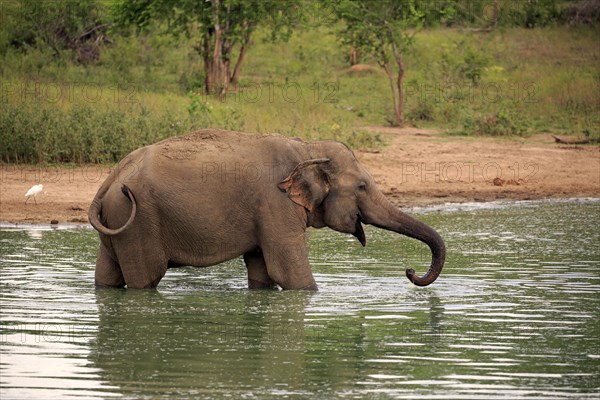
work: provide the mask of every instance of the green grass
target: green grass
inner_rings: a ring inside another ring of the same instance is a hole
[[[412,61],[408,62],[407,70],[414,75],[408,79],[420,84],[433,81],[443,86],[445,82],[459,82],[461,98],[457,99],[436,101],[432,95],[422,97],[421,102],[432,103],[433,122],[459,133],[481,133],[477,126],[496,119],[510,119],[509,125],[517,127],[512,133],[521,134],[542,131],[581,134],[589,131],[598,136],[600,125],[598,111],[600,107],[600,71],[598,64],[600,53],[597,29],[555,27],[530,30],[517,28],[488,34],[473,34],[456,31],[446,31],[443,36],[440,31],[423,32],[419,37],[419,46]],[[465,71],[480,68],[480,79],[475,83],[465,75]],[[470,53],[475,53],[484,61],[479,65],[467,63]],[[510,129],[505,129],[504,134],[512,134]]]
[[[11,49],[5,52],[0,68],[2,79],[0,125],[0,160],[7,162],[114,162],[137,147],[203,127],[212,127],[259,132],[273,132],[310,139],[334,139],[343,141],[355,148],[374,148],[383,145],[381,138],[360,128],[369,125],[385,125],[392,114],[389,84],[381,69],[354,75],[347,70],[346,50],[327,27],[296,31],[288,43],[270,43],[260,31],[255,37],[242,72],[239,91],[227,93],[223,102],[201,95],[202,75],[201,61],[192,49],[192,41],[161,35],[118,37],[105,49],[96,65],[83,67],[39,48],[24,52]],[[431,30],[418,33],[416,45],[405,57],[405,115],[409,124],[436,127],[456,134],[521,136],[540,131],[564,134],[587,135],[596,141],[600,138],[600,50],[597,27],[553,27],[534,29],[508,29],[486,34],[457,30]],[[367,58],[361,62],[376,66],[374,61]]]

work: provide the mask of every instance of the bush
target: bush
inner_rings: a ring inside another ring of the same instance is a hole
[[[347,145],[351,148],[362,150],[371,150],[376,149],[385,145],[385,144],[379,133],[368,132],[360,130],[358,131],[352,130],[352,132],[348,134],[342,136],[339,140]]]
[[[493,114],[488,114],[476,117],[467,117],[464,122],[463,127],[466,133],[487,136],[512,136],[516,135],[521,136],[527,135],[528,131],[526,123],[514,113],[505,111],[500,111]]]
[[[20,49],[27,51],[34,48],[43,48],[50,49],[58,59],[64,51],[77,62],[83,64],[93,63],[99,59],[102,45],[109,42],[107,38],[108,18],[104,4],[100,1],[80,0],[73,0],[66,2],[45,2],[21,0],[10,2],[2,2],[3,19],[6,23],[1,30],[0,41],[0,54],[5,53],[9,48]]]
[[[465,78],[470,80],[472,84],[476,86],[481,79],[483,69],[488,66],[489,62],[489,58],[484,54],[480,51],[475,51],[469,48],[465,53],[464,57],[464,61],[460,67],[460,71],[461,75]]]
[[[151,113],[143,110],[137,114],[116,109],[103,109],[86,105],[76,105],[66,110],[31,104],[20,105],[4,104],[4,112],[0,114],[0,142],[4,143],[0,148],[0,161],[22,163],[63,162],[85,163],[90,162],[116,162],[133,150],[138,147],[153,143],[164,138],[188,132],[191,128],[189,121],[168,111],[161,113]]]
[[[14,162],[112,162],[136,147],[196,129],[210,127],[269,133],[273,132],[315,140],[328,138],[340,140],[355,148],[379,146],[382,141],[355,127],[384,124],[391,111],[390,84],[382,71],[364,75],[349,74],[343,62],[345,51],[326,26],[297,31],[286,46],[262,39],[269,33],[258,29],[241,76],[239,91],[228,93],[223,101],[187,93],[197,93],[202,84],[202,61],[192,49],[194,38],[181,37],[176,40],[157,31],[142,37],[111,34],[112,43],[103,47],[100,59],[92,65],[82,65],[74,60],[69,50],[57,57],[51,48],[42,44],[17,48],[6,41],[14,20],[0,25],[0,74],[3,78],[0,84],[0,160]],[[557,27],[541,29],[502,29],[485,35],[457,30],[423,30],[417,34],[417,45],[406,59],[405,92],[405,119],[414,123],[424,122],[464,134],[523,135],[530,130],[567,134],[587,134],[597,142],[600,128],[597,54],[597,28],[584,26],[575,28]],[[56,101],[52,99],[56,87],[65,88]],[[99,101],[90,101],[96,92],[102,92]],[[293,101],[286,99],[295,95],[295,87],[300,95]],[[35,89],[38,84],[44,89],[40,95]],[[7,5],[19,5],[20,0]]]
[[[433,121],[434,119],[435,108],[431,102],[424,99],[419,99],[416,106],[409,110],[406,116],[408,120],[413,121]]]

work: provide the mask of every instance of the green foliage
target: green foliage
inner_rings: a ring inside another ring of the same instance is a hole
[[[383,62],[385,58],[390,59],[388,46],[396,46],[398,52],[402,53],[413,44],[413,33],[407,29],[412,28],[421,28],[425,13],[417,7],[417,2],[410,0],[401,2],[390,0],[373,1],[369,0],[341,0],[332,3],[334,15],[346,24],[340,36],[341,40],[348,45],[354,46],[376,57],[379,62]]]
[[[116,162],[136,148],[171,136],[188,132],[191,127],[189,122],[170,111],[159,113],[153,113],[142,107],[136,114],[116,108],[102,110],[90,104],[75,105],[65,110],[59,108],[32,103],[34,104],[6,104],[0,118],[0,141],[4,144],[0,149],[0,161],[26,163],[53,162]]]
[[[597,42],[597,29],[556,27],[535,29],[515,29],[489,34],[469,34],[458,30],[424,31],[420,34],[419,45],[415,47],[414,56],[407,60],[407,71],[412,71],[411,78],[407,83],[406,98],[409,119],[420,123],[425,122],[413,114],[413,110],[420,111],[424,104],[433,109],[434,120],[429,123],[438,127],[443,125],[451,132],[467,133],[495,131],[474,125],[476,120],[482,120],[482,126],[490,125],[502,127],[503,132],[546,132],[582,134],[586,129],[593,133],[600,131],[600,116],[597,112],[600,106],[598,68],[595,61],[598,52],[592,51]],[[479,72],[476,83],[465,74],[469,52],[485,60],[483,65],[476,65]],[[508,111],[508,118],[517,128],[507,129],[503,117],[496,114],[504,109]],[[491,116],[486,124],[485,116]]]
[[[561,13],[557,0],[533,0],[535,1],[515,2],[510,1],[501,9],[500,16],[500,20],[503,26],[518,26],[528,28],[532,28],[546,26],[556,22],[559,20]]]
[[[404,122],[403,109],[404,98],[398,88],[403,85],[404,69],[404,60],[406,53],[414,44],[414,35],[422,26],[425,15],[424,11],[418,7],[419,3],[413,0],[407,0],[400,2],[393,0],[381,0],[374,2],[370,0],[340,0],[331,3],[334,15],[345,24],[345,29],[339,32],[338,36],[346,45],[374,58],[379,65],[383,68],[390,82],[391,94],[393,109],[393,117],[388,119],[391,125],[400,125]]]
[[[470,117],[466,118],[463,124],[464,132],[468,134],[473,134],[487,136],[525,136],[528,132],[528,128],[526,123],[517,113],[509,111],[501,111],[491,114],[479,115],[475,117]]]
[[[239,75],[254,32],[260,26],[269,28],[272,41],[282,38],[287,40],[291,35],[297,13],[293,11],[299,7],[298,0],[218,0],[212,1],[180,0],[176,2],[169,0],[118,0],[113,7],[113,13],[117,26],[123,27],[134,25],[139,32],[145,32],[154,27],[162,27],[165,33],[179,37],[183,35],[193,39],[193,47],[201,58],[204,69],[204,91],[221,97],[230,85],[236,87],[239,80]],[[187,89],[193,89],[199,79],[184,78],[193,83]]]
[[[15,26],[9,23],[0,26],[0,43],[4,43],[0,73],[0,161],[9,162],[115,162],[134,148],[196,129],[210,127],[259,132],[275,132],[312,140],[328,138],[343,141],[355,148],[375,148],[384,144],[381,138],[359,127],[384,124],[393,112],[389,94],[389,81],[373,57],[365,56],[363,62],[370,63],[369,73],[354,74],[343,60],[348,51],[335,35],[346,26],[329,22],[304,28],[298,25],[287,43],[273,42],[271,28],[256,28],[238,90],[227,91],[221,101],[202,95],[203,74],[201,58],[193,48],[197,38],[162,33],[166,23],[146,27],[143,34],[133,36],[129,27],[110,30],[111,43],[103,46],[98,61],[88,65],[78,63],[70,50],[60,51],[59,56],[41,40],[15,48],[6,39]],[[587,135],[596,143],[600,137],[600,78],[597,47],[598,28],[591,26],[566,27],[554,26],[549,28],[508,28],[484,34],[455,29],[422,30],[405,63],[407,74],[404,90],[407,117],[412,123],[433,126],[461,134],[520,135],[541,131],[565,134]],[[54,96],[58,86],[62,92]],[[99,100],[92,99],[98,91]]]
[[[189,94],[190,102],[187,108],[189,114],[191,118],[196,118],[203,115],[208,115],[212,112],[213,108],[202,96],[192,93]]]
[[[90,63],[98,59],[108,25],[108,20],[103,3],[97,0],[41,1],[16,0],[2,3],[2,19],[3,27],[0,36],[0,54],[5,54],[9,48],[27,51],[32,48],[49,48],[57,58],[64,52],[68,52],[70,57],[81,63]]]
[[[434,0],[425,2],[419,6],[425,10],[426,17],[424,21],[425,25],[431,27],[440,25],[449,27],[456,26],[466,26],[484,28],[497,27],[516,27],[533,28],[551,25],[561,21],[564,12],[570,3],[575,3],[579,0],[564,1],[560,0],[529,0],[525,1],[483,0],[447,0],[443,1]]]
[[[376,149],[386,144],[380,134],[376,133],[369,132],[362,130],[352,130],[351,132],[343,137],[339,138],[338,140],[343,142],[352,148],[364,150],[371,150]]]
[[[215,27],[216,18],[223,24],[222,29],[227,30],[228,39],[235,43],[243,40],[246,33],[246,29],[255,30],[259,23],[269,27],[272,37],[290,37],[293,27],[294,7],[298,7],[298,2],[291,0],[222,0],[218,2],[187,0],[180,0],[176,2],[169,0],[116,0],[112,8],[112,13],[117,26],[126,26],[133,24],[140,31],[148,31],[155,27],[162,27],[166,33],[178,35],[183,34],[189,37],[198,37],[213,31]],[[168,25],[160,25],[164,21]]]
[[[407,114],[407,118],[414,123],[421,121],[435,121],[435,108],[434,104],[430,101],[426,99],[419,99],[416,105],[409,110]]]
[[[442,78],[446,80],[468,80],[472,85],[477,85],[480,81],[485,69],[490,64],[490,56],[486,54],[484,49],[478,48],[476,49],[466,43],[464,37],[461,40],[456,42],[449,40],[443,44],[440,58]]]
[[[484,68],[488,65],[489,61],[488,56],[480,52],[476,52],[470,49],[466,53],[464,57],[464,61],[460,68],[460,73],[466,78],[474,85],[477,85],[481,79],[482,74]]]

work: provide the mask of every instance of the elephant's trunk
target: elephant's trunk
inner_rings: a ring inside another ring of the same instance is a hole
[[[432,254],[432,262],[427,272],[421,277],[417,276],[413,268],[406,269],[406,274],[409,280],[418,286],[426,286],[434,282],[439,275],[444,265],[446,253],[445,245],[440,235],[432,228],[420,221],[404,213],[394,206],[386,199],[382,195],[379,200],[379,209],[372,218],[363,217],[364,221],[380,228],[393,231],[420,240],[428,245]]]

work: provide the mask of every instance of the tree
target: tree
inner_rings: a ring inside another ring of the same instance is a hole
[[[221,96],[231,87],[237,87],[241,69],[252,41],[252,36],[259,25],[270,27],[272,41],[281,38],[287,39],[292,31],[293,24],[299,15],[298,10],[299,0],[140,0],[120,0],[115,7],[115,14],[118,22],[122,25],[134,23],[140,31],[149,27],[153,21],[166,23],[167,30],[174,35],[184,34],[198,39],[194,47],[203,60],[205,76],[205,93]]]
[[[401,125],[404,121],[403,114],[404,105],[403,100],[404,58],[407,51],[414,43],[414,35],[419,30],[425,14],[416,6],[416,0],[338,0],[330,3],[334,14],[337,18],[345,22],[345,28],[340,33],[342,39],[346,44],[358,49],[362,53],[371,55],[384,70],[389,81],[392,95],[394,115],[392,123]]]
[[[82,64],[92,63],[98,60],[101,48],[103,44],[110,42],[106,33],[109,26],[103,3],[98,0],[72,0],[67,2],[15,0],[1,5],[4,15],[0,17],[3,23],[0,35],[4,40],[0,40],[0,53],[8,46],[26,51],[31,48],[41,48],[46,47],[52,50],[56,57],[60,57],[63,52],[72,52],[76,61]]]

